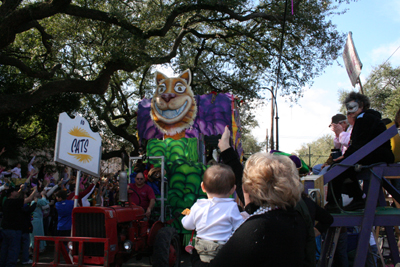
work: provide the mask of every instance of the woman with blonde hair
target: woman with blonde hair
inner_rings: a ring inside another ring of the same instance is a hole
[[[236,177],[237,194],[241,201],[245,203],[245,210],[248,215],[247,219],[238,227],[224,246],[210,263],[201,262],[196,251],[192,254],[192,266],[230,266],[306,266],[306,253],[305,249],[308,237],[307,225],[302,216],[295,208],[301,198],[303,187],[299,179],[298,171],[290,158],[263,153],[254,154],[247,160],[244,170],[233,149],[229,145],[229,131],[227,127],[219,143],[222,158],[224,163],[232,167]]]

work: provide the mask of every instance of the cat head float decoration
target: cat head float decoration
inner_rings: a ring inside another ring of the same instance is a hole
[[[191,81],[191,74],[190,70],[186,70],[177,77],[170,78],[159,72],[155,73],[157,87],[154,95],[151,101],[151,117],[156,126],[165,134],[165,137],[172,137],[177,134],[181,135],[174,139],[178,139],[185,136],[184,130],[189,128],[194,122],[197,112],[197,107],[193,92],[190,85]]]

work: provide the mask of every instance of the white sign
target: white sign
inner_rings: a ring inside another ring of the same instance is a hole
[[[346,43],[344,48],[343,57],[345,66],[353,87],[354,87],[358,80],[362,68],[362,64],[355,48],[352,37],[352,32],[349,32],[348,35]]]
[[[77,115],[73,120],[64,112],[59,115],[54,160],[57,162],[61,163],[97,177],[101,176],[100,175],[101,145],[101,138],[99,134],[92,131],[89,124],[85,118]]]

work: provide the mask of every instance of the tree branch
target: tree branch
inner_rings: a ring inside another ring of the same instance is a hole
[[[179,15],[190,12],[195,11],[201,10],[218,11],[222,13],[227,14],[232,18],[239,21],[245,21],[257,18],[262,18],[266,20],[280,24],[283,20],[283,16],[269,15],[264,13],[258,12],[251,13],[245,16],[241,16],[230,9],[227,6],[219,5],[195,4],[197,5],[192,5],[180,6],[174,9],[167,18],[164,25],[161,29],[151,30],[145,33],[143,37],[148,38],[152,36],[165,36],[168,31],[172,27],[175,20]]]
[[[20,71],[24,73],[28,76],[33,78],[46,79],[50,79],[54,76],[55,72],[61,68],[61,64],[58,64],[51,69],[50,72],[46,71],[35,71],[33,70],[22,61],[18,59],[11,57],[9,57],[3,54],[0,54],[0,64],[12,66],[17,67]]]
[[[19,29],[26,27],[25,25],[33,21],[43,19],[49,17],[58,13],[64,9],[70,4],[71,0],[54,0],[50,2],[35,3],[28,5],[20,9],[15,10],[1,21],[0,26],[0,49],[4,48],[13,42],[17,33]]]
[[[63,12],[63,13],[74,16],[82,18],[85,18],[94,20],[101,21],[112,24],[117,25],[125,29],[138,37],[143,37],[143,31],[137,27],[131,24],[126,20],[120,20],[117,18],[106,12],[104,12],[87,8],[81,7],[74,5],[69,5]]]
[[[39,103],[49,97],[55,95],[60,94],[66,92],[76,93],[97,94],[103,94],[107,88],[108,84],[108,80],[103,77],[94,81],[89,81],[72,79],[68,79],[60,80],[49,82],[45,84],[35,91],[17,95],[0,95],[0,101],[3,105],[0,105],[0,114],[4,115],[6,114],[22,112],[24,110],[34,105]]]
[[[5,18],[8,14],[15,10],[20,4],[23,1],[21,0],[4,0],[6,1],[2,1],[2,5],[0,7],[0,16],[1,18]]]

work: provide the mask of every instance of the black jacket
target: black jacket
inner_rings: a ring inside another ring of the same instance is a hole
[[[192,266],[199,266],[238,267],[249,266],[253,267],[264,266],[272,267],[293,266],[304,266],[305,258],[304,249],[306,245],[307,234],[305,222],[299,212],[292,208],[285,210],[273,210],[263,214],[251,217],[241,225],[209,264],[201,262],[199,257],[195,253],[192,257]]]
[[[350,145],[344,154],[344,158],[346,158],[365,145],[386,130],[386,127],[382,121],[380,113],[371,109],[369,109],[359,115],[354,124],[350,140]],[[394,156],[392,152],[391,147],[390,140],[389,140],[358,162],[361,164],[366,165],[381,162],[390,163],[394,163]]]

